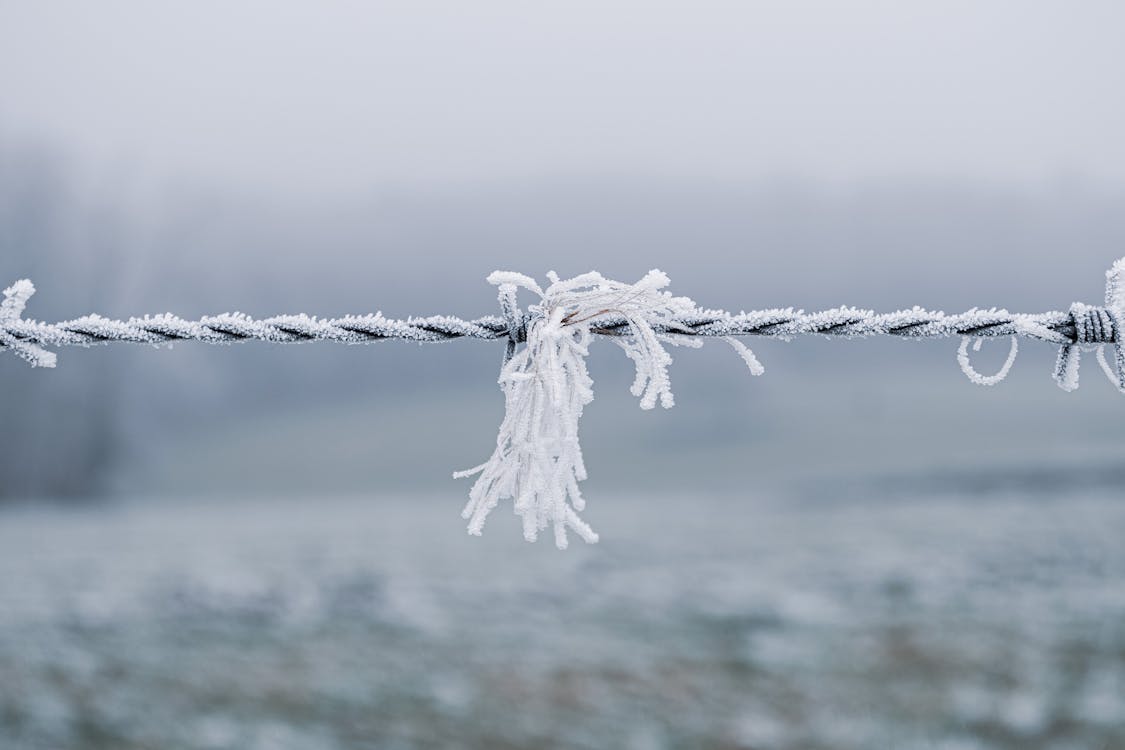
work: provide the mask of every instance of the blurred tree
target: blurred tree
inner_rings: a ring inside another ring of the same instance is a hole
[[[37,148],[0,142],[0,283],[5,286],[23,276],[39,283],[44,291],[34,297],[25,317],[44,318],[75,315],[78,310],[94,309],[114,295],[113,259],[123,250],[121,223],[112,213],[80,202],[68,166],[57,156]],[[36,496],[76,497],[96,494],[117,450],[120,436],[117,420],[118,379],[109,359],[90,352],[81,367],[36,372],[14,357],[0,357],[0,423],[5,431],[0,458],[0,499]],[[66,300],[51,290],[68,290]]]

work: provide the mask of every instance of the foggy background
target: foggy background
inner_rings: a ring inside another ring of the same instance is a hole
[[[170,311],[189,318],[222,312],[481,316],[498,312],[490,270],[571,276],[592,269],[625,281],[658,267],[704,308],[924,307],[957,312],[976,306],[1036,313],[1102,299],[1105,269],[1125,252],[1125,48],[1120,44],[1125,8],[1114,2],[626,2],[0,3],[0,283],[30,277],[39,288],[24,317],[55,321],[95,312],[116,318]],[[178,665],[151,613],[200,606],[118,549],[152,529],[195,528],[167,545],[193,551],[167,569],[214,595],[200,611],[240,633],[260,630],[259,589],[223,588],[259,570],[207,546],[231,528],[260,529],[274,501],[287,515],[260,559],[288,561],[270,582],[282,595],[341,583],[286,550],[330,547],[354,525],[379,540],[385,503],[414,540],[405,558],[436,546],[452,571],[532,554],[544,578],[635,563],[630,592],[660,590],[662,555],[703,556],[716,534],[733,533],[724,575],[746,584],[764,554],[781,555],[771,576],[781,590],[851,597],[825,557],[786,557],[836,540],[809,540],[790,516],[741,503],[753,497],[825,508],[811,527],[884,528],[853,557],[887,552],[891,573],[871,576],[875,598],[895,611],[932,545],[975,561],[971,530],[1043,543],[1062,518],[1075,525],[1061,555],[1098,580],[1077,621],[1017,643],[1028,660],[1077,644],[1097,668],[1063,687],[1028,677],[1002,655],[989,668],[997,698],[968,719],[932,705],[914,712],[864,707],[873,728],[840,730],[838,695],[805,698],[834,708],[836,720],[765,713],[727,732],[726,713],[698,733],[631,720],[670,709],[643,691],[611,733],[576,739],[565,731],[496,735],[499,718],[468,744],[546,742],[625,746],[852,747],[889,739],[938,742],[947,724],[958,747],[1028,747],[1119,740],[1125,661],[1118,565],[1103,535],[1120,526],[1125,414],[1120,398],[1088,359],[1081,390],[1065,395],[1049,380],[1055,348],[1027,341],[1009,379],[994,388],[972,387],[956,368],[956,341],[799,341],[748,341],[767,369],[756,379],[721,342],[674,352],[675,409],[642,413],[628,394],[629,364],[615,347],[595,343],[590,362],[597,397],[583,421],[591,521],[604,543],[559,562],[553,551],[508,543],[518,524],[501,508],[481,540],[464,540],[459,511],[469,487],[448,475],[489,455],[504,405],[496,380],[503,345],[468,341],[433,346],[243,345],[66,349],[52,372],[0,355],[0,498],[12,507],[5,538],[39,565],[111,566],[38,606],[68,573],[7,589],[12,650],[0,663],[39,686],[9,693],[5,725],[16,747],[146,747],[132,692],[109,718],[85,691],[118,682],[62,659],[76,698],[18,658],[32,623],[86,622],[93,589],[98,623],[149,622],[155,663]],[[154,746],[329,747],[377,736],[384,747],[450,740],[363,728],[340,740],[338,715],[321,735],[273,735],[243,715]],[[408,621],[435,639],[420,645],[368,633],[370,671],[381,673],[383,652],[431,650],[447,636],[434,622],[476,617],[422,579],[409,584],[360,555],[347,571],[434,598]],[[1060,577],[1032,598],[1011,562],[985,567],[1005,587],[974,605],[935,605],[937,614],[1006,632],[1013,600],[1029,606],[1024,623],[1059,610]],[[626,518],[657,502],[712,508],[711,522],[684,528],[683,508],[650,522],[652,539],[639,543]],[[755,695],[763,663],[728,673],[722,661],[701,671],[702,688]],[[880,688],[905,673],[933,683],[952,652],[902,662],[899,649]],[[695,649],[674,630],[688,604],[670,593],[653,642]],[[163,594],[129,615],[119,568]],[[1050,702],[1079,684],[1106,698],[1086,712]],[[312,537],[299,508],[312,506],[345,525]],[[88,665],[119,646],[61,640]],[[614,649],[599,625],[610,611],[590,620],[584,647]],[[1008,350],[1006,341],[987,344],[977,369],[990,372]],[[501,612],[516,619],[535,599],[533,582]],[[723,635],[761,625],[756,613],[722,621]],[[929,615],[909,649],[912,658],[934,644]],[[713,593],[729,614],[746,604],[735,587]],[[783,659],[783,673],[822,683],[818,659],[804,672]],[[187,663],[205,662],[225,636],[210,634]],[[952,650],[967,655],[985,636],[969,627]],[[113,521],[119,502],[159,519]],[[809,638],[850,641],[852,630],[827,627]],[[456,672],[462,698],[483,666]],[[1078,523],[1064,509],[1077,501],[1094,503]],[[225,520],[210,502],[250,507]],[[581,597],[575,590],[551,605],[569,613]],[[559,687],[524,675],[533,696]],[[867,678],[836,673],[843,694]],[[789,734],[788,726],[826,727],[823,735]],[[758,539],[762,523],[793,543]],[[1012,541],[1013,561],[1041,550]],[[79,509],[32,510],[61,498]],[[330,610],[350,624],[368,616]]]
[[[569,275],[595,268],[614,278],[633,279],[658,266],[703,306],[733,309],[851,304],[885,310],[917,304],[953,312],[979,305],[1037,312],[1101,298],[1101,273],[1125,248],[1125,150],[1117,146],[1125,118],[1125,55],[1117,43],[1124,14],[1116,4],[972,3],[600,4],[455,3],[150,5],[112,3],[5,5],[0,18],[0,271],[7,280],[30,276],[40,287],[27,316],[55,320],[95,312],[118,317],[168,311],[190,317],[224,311],[483,315],[496,310],[485,276],[494,268]],[[437,488],[457,494],[446,473],[488,452],[500,406],[494,347],[468,342],[422,350],[395,344],[346,350],[329,346],[65,352],[58,372],[28,372],[15,361],[3,362],[5,445],[0,493],[9,497],[228,490]],[[759,345],[770,376],[753,383],[721,345],[676,354],[681,407],[666,415],[639,414],[622,388],[624,364],[614,350],[594,355],[599,398],[586,427],[600,481],[628,480],[741,482],[779,467],[780,440],[817,441],[823,462],[844,450],[848,471],[887,471],[883,448],[896,450],[893,462],[980,469],[957,435],[995,453],[979,463],[1104,461],[1122,448],[1101,382],[1065,399],[1046,379],[1052,353],[1030,343],[1010,382],[990,393],[972,390],[953,370],[953,343],[799,341]],[[1007,421],[1034,410],[1027,424],[1053,429],[1009,430]],[[841,426],[866,432],[833,447]]]

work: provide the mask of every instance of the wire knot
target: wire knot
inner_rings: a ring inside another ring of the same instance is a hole
[[[503,362],[507,364],[514,355],[518,344],[526,342],[528,325],[530,316],[522,311],[518,304],[518,287],[511,283],[500,283],[498,297],[503,317],[507,326],[508,339]]]
[[[1098,345],[1118,342],[1119,328],[1116,316],[1112,310],[1106,307],[1093,306],[1075,302],[1070,309],[1070,316],[1075,328],[1075,336],[1074,345]]]

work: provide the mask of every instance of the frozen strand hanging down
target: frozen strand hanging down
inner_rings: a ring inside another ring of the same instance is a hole
[[[638,373],[632,389],[644,408],[674,404],[667,369],[671,362],[665,344],[700,346],[702,337],[721,337],[733,346],[755,376],[764,371],[754,354],[734,337],[755,336],[789,339],[800,334],[850,338],[886,335],[912,339],[961,336],[957,361],[974,383],[991,386],[1003,380],[1016,360],[1019,336],[1060,346],[1053,377],[1063,390],[1077,389],[1081,351],[1093,350],[1106,377],[1125,394],[1125,257],[1108,270],[1104,307],[1074,303],[1067,312],[1016,315],[1001,309],[973,310],[953,316],[916,308],[883,314],[848,306],[812,313],[787,308],[735,314],[698,308],[691,300],[666,293],[667,276],[654,270],[636,284],[624,284],[590,273],[563,281],[553,274],[546,292],[522,273],[495,272],[488,279],[499,286],[502,315],[468,320],[445,316],[393,320],[380,314],[323,319],[301,314],[257,319],[238,313],[187,320],[168,314],[119,321],[93,315],[51,325],[21,318],[35,287],[21,280],[6,290],[0,308],[0,353],[10,350],[36,367],[55,367],[55,355],[43,347],[88,346],[120,342],[159,345],[177,341],[298,343],[319,340],[356,344],[395,339],[429,344],[464,338],[506,341],[505,357],[500,380],[508,407],[492,458],[483,465],[458,476],[480,473],[465,509],[470,533],[479,533],[488,514],[502,499],[512,497],[528,540],[552,525],[557,545],[565,547],[567,528],[591,542],[598,537],[577,515],[584,504],[577,485],[586,475],[578,440],[578,418],[594,394],[584,361],[593,337],[613,339],[635,363]],[[995,375],[982,375],[971,366],[969,346],[978,351],[984,338],[1011,337],[1009,357]],[[541,301],[524,314],[517,304],[519,287],[538,293]],[[1113,346],[1113,364],[1106,357],[1105,346]]]
[[[643,409],[674,406],[668,370],[672,360],[664,344],[700,346],[700,341],[675,333],[678,319],[701,313],[693,301],[661,291],[670,283],[666,275],[655,269],[635,284],[618,283],[593,272],[563,281],[548,273],[551,284],[545,291],[532,279],[520,273],[495,272],[487,279],[498,286],[501,305],[510,312],[518,287],[537,293],[541,302],[530,307],[524,348],[509,356],[498,379],[505,396],[506,408],[492,456],[482,465],[453,475],[459,478],[479,474],[462,515],[469,521],[469,534],[480,535],[488,515],[503,499],[513,498],[515,513],[522,517],[524,538],[535,542],[540,531],[552,526],[557,548],[568,546],[567,529],[572,530],[590,544],[599,537],[577,514],[586,506],[577,483],[587,478],[577,431],[584,406],[593,400],[592,381],[585,367],[594,328],[609,318],[628,320],[628,331],[613,338],[635,364],[636,376],[631,391]],[[756,375],[763,370],[747,347],[730,340]]]
[[[958,351],[958,362],[963,372],[972,383],[984,386],[991,386],[1003,381],[1007,376],[1018,355],[1019,348],[1017,336],[1012,336],[1009,352],[1005,361],[997,373],[990,376],[981,375],[971,364],[969,350],[970,341],[974,342],[972,348],[974,352],[980,352],[984,340],[980,338],[972,339],[972,337],[964,336]]]

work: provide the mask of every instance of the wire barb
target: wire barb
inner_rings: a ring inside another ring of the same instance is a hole
[[[1107,378],[1120,392],[1125,393],[1125,345],[1121,324],[1125,317],[1125,257],[1116,262],[1106,274],[1107,280],[1104,307],[1098,307],[1076,302],[1071,307],[1069,312],[1074,330],[1073,338],[1060,346],[1053,377],[1061,389],[1068,391],[1076,390],[1079,385],[1079,370],[1082,350],[1094,350],[1100,366]],[[1106,361],[1105,348],[1108,344],[1114,347],[1114,366]]]

